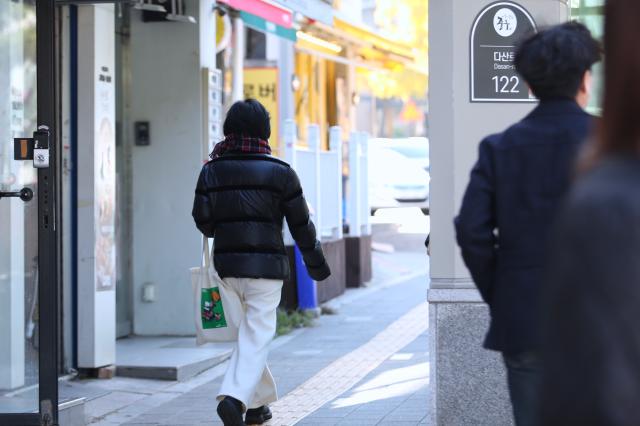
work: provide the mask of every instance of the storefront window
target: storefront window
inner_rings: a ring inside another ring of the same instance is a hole
[[[604,4],[605,0],[572,0],[572,18],[586,25],[597,39],[602,40],[604,32]],[[594,77],[593,96],[589,108],[592,113],[599,114],[601,110],[602,101],[603,77],[603,66],[601,62],[595,66],[593,71]]]
[[[251,60],[266,60],[266,34],[262,32],[247,28],[246,43],[246,59]]]
[[[35,411],[38,407],[37,390],[32,386],[38,384],[38,321],[37,298],[38,279],[37,260],[37,230],[33,225],[37,223],[37,199],[26,203],[16,198],[3,197],[0,203],[0,413]],[[13,138],[29,136],[36,129],[36,26],[35,0],[0,1],[0,191],[16,191],[26,187],[36,192],[36,171],[29,162],[15,161]]]

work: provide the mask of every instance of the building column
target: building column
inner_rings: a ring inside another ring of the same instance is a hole
[[[431,402],[430,411],[434,425],[511,425],[512,417],[503,363],[500,354],[482,349],[482,343],[489,324],[489,314],[464,265],[455,241],[453,219],[459,210],[463,193],[467,185],[471,168],[477,158],[477,147],[482,138],[489,134],[499,132],[526,115],[534,105],[530,103],[470,103],[470,35],[473,23],[480,12],[494,0],[431,0],[429,6],[430,68],[429,100],[430,104],[431,180],[431,289],[429,293],[430,312]],[[517,3],[529,11],[540,28],[566,20],[570,14],[568,1],[548,0],[522,0]]]
[[[279,79],[279,106],[280,128],[283,129],[287,120],[295,119],[295,99],[293,85],[293,80],[295,73],[295,58],[294,43],[289,40],[279,37],[279,53],[278,57]]]
[[[77,167],[78,187],[78,368],[97,368],[115,364],[116,314],[116,256],[115,233],[116,198],[115,147],[115,18],[113,5],[87,5],[78,7],[78,120],[78,162]]]
[[[245,29],[243,19],[239,16],[233,17],[233,42],[232,65],[232,98],[233,102],[244,100],[244,69],[245,47]]]

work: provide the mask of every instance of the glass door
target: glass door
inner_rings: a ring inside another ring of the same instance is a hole
[[[55,188],[55,176],[56,164],[54,142],[49,135],[53,128],[54,114],[54,90],[55,84],[53,54],[54,29],[53,0],[0,0],[0,425],[52,425],[57,423],[57,296]],[[30,136],[39,128],[37,160],[23,158],[32,156],[34,141]],[[40,157],[39,168],[33,167]]]
[[[37,389],[38,383],[38,311],[37,306],[38,270],[37,195],[29,201],[7,196],[0,198],[0,294],[0,388],[0,412],[7,413],[37,411],[39,403]],[[14,161],[14,138],[28,136],[37,126],[37,90],[36,19],[35,0],[0,1],[0,191],[0,195],[26,188],[37,194],[37,170],[28,161]]]

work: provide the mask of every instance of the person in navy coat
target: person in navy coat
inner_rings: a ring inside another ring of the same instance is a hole
[[[455,226],[462,256],[480,293],[490,309],[491,323],[485,341],[485,348],[501,352],[506,366],[509,389],[516,425],[536,425],[537,391],[541,377],[539,345],[539,300],[550,229],[562,198],[569,189],[575,160],[583,142],[588,138],[594,121],[585,110],[591,95],[591,68],[601,58],[601,48],[584,25],[571,22],[542,31],[525,40],[518,48],[515,57],[516,68],[540,102],[529,115],[503,132],[486,137],[479,145],[479,157],[472,170],[470,179]]]
[[[587,155],[581,157],[578,176],[559,214],[553,231],[549,267],[542,297],[545,313],[542,326],[542,357],[544,368],[540,396],[540,424],[546,426],[635,426],[640,425],[640,123],[638,115],[640,108],[640,54],[637,43],[640,38],[640,4],[639,0],[607,0],[604,9],[604,85],[601,118],[596,136],[591,139]]]

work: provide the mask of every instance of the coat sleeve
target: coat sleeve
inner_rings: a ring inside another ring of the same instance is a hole
[[[496,225],[494,169],[491,153],[491,146],[488,138],[480,143],[479,152],[479,158],[472,170],[470,180],[464,196],[461,209],[455,223],[457,242],[461,249],[462,257],[469,271],[485,302],[491,304],[493,286],[496,273]]]
[[[206,171],[206,165],[201,172],[197,183],[192,213],[197,228],[206,236],[210,238],[214,237],[215,227],[215,220],[213,214],[214,208],[214,201],[210,194],[208,193],[205,181]]]
[[[310,219],[309,211],[301,186],[298,176],[293,169],[289,168],[282,205],[284,214],[290,231],[302,254],[304,262],[310,275],[314,280],[319,281],[326,280],[331,274],[330,269],[325,259],[320,242],[317,239],[315,226]]]

